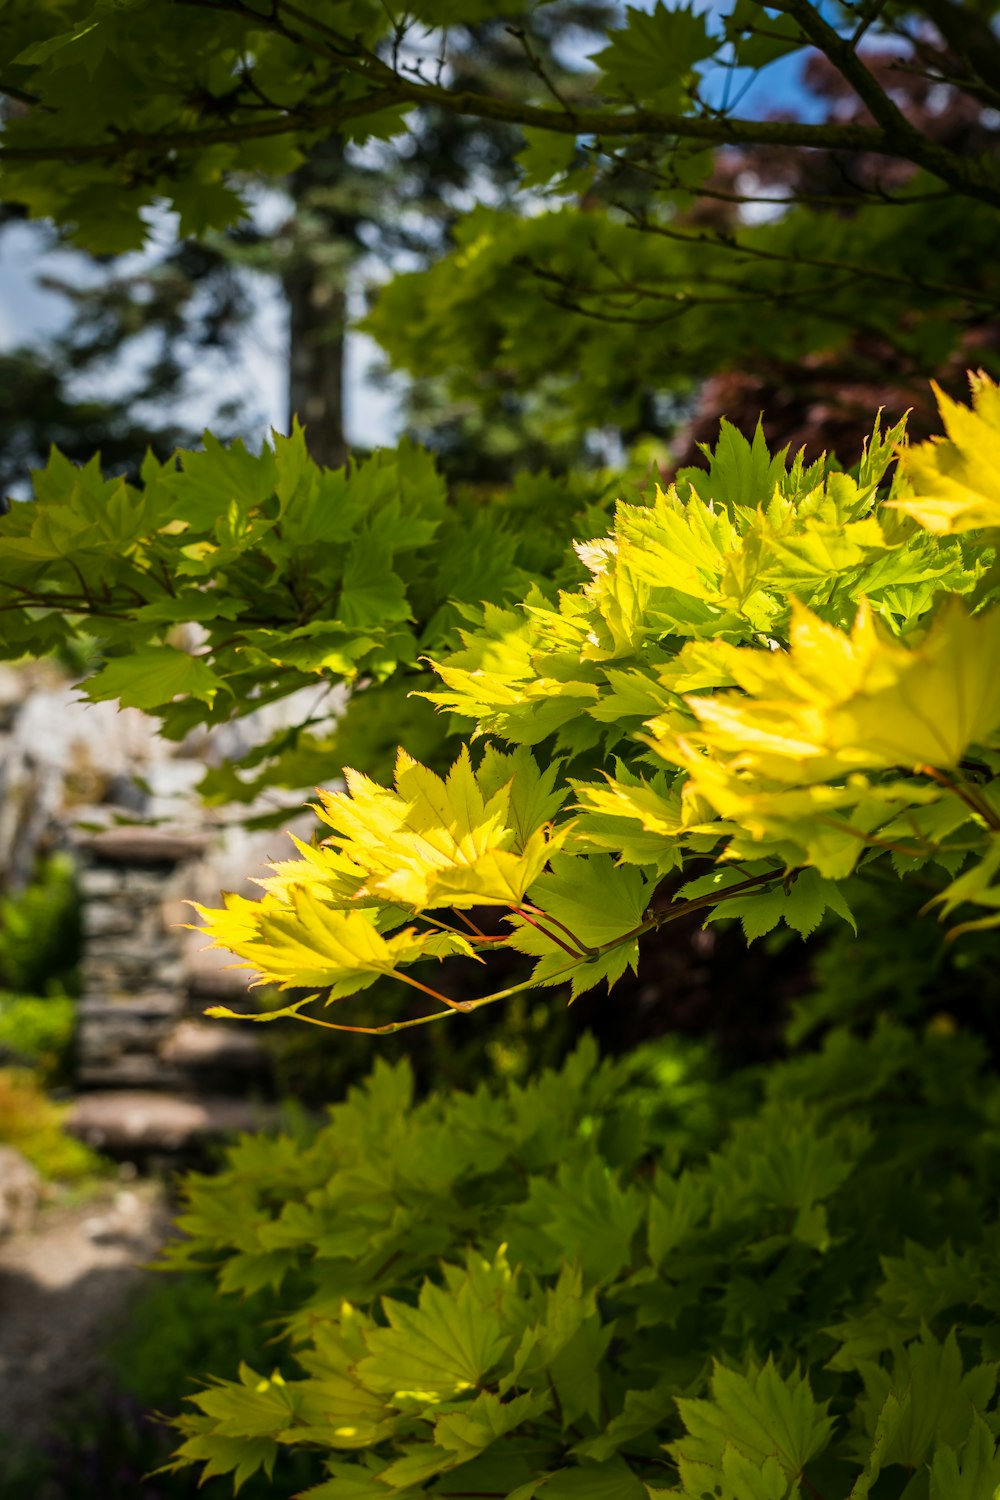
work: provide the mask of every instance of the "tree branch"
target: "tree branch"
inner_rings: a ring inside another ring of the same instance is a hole
[[[951,50],[987,88],[994,99],[1000,97],[1000,42],[985,17],[966,4],[959,5],[950,0],[923,0],[922,8]]]

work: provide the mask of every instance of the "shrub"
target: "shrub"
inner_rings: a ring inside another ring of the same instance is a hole
[[[23,994],[43,994],[52,986],[74,989],[81,942],[79,900],[72,861],[64,855],[53,855],[41,863],[35,878],[22,892],[0,897],[0,987]]]
[[[586,1040],[560,1071],[500,1092],[450,1093],[413,1104],[408,1067],[377,1065],[305,1151],[291,1140],[244,1139],[217,1178],[190,1178],[175,1262],[221,1264],[220,1289],[252,1296],[277,1287],[290,1345],[193,1395],[178,1459],[245,1476],[298,1448],[318,1450],[330,1475],[311,1499],[432,1495],[603,1496],[770,1497],[855,1495],[973,1497],[972,1475],[1000,1475],[994,1450],[996,1358],[1000,1340],[994,1252],[1000,1090],[975,1039],[881,1023],[867,1040],[834,1030],[820,1052],[777,1065],[735,1087],[712,1082],[698,1056],[656,1049],[602,1064]]]
[[[48,997],[22,996],[0,991],[0,1055],[31,1063],[48,1076],[64,1071],[68,1063],[75,1028],[76,1008],[74,1000],[67,996],[55,994]]]
[[[65,1133],[63,1125],[67,1109],[48,1098],[36,1076],[27,1069],[0,1069],[0,1143],[16,1147],[45,1178],[69,1181],[77,1180],[100,1173],[106,1167],[101,1158],[84,1145]]]

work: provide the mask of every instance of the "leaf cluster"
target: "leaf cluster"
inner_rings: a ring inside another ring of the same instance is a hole
[[[164,735],[181,740],[195,727],[224,722],[309,685],[366,684],[360,736],[395,738],[400,731],[400,693],[380,705],[377,687],[395,673],[420,674],[420,656],[453,640],[462,607],[517,599],[536,575],[558,576],[570,536],[587,516],[602,513],[603,480],[560,481],[543,475],[503,496],[449,495],[429,456],[408,444],[337,471],[322,469],[309,455],[299,426],[254,455],[238,441],[226,449],[207,433],[203,452],[182,452],[164,464],[147,455],[140,485],[102,476],[97,459],[78,469],[54,450],[48,466],[35,475],[35,503],[17,505],[1,519],[0,604],[4,620],[2,652],[9,657],[62,648],[82,635],[97,636],[106,660],[84,689],[92,700],[111,698],[159,715]],[[335,696],[317,711],[318,729],[303,721],[258,749],[249,785],[228,765],[210,772],[203,790],[215,800],[249,800],[265,781],[303,786],[330,773],[332,724],[344,704]],[[446,735],[425,710],[420,748],[433,759]],[[378,765],[379,746],[370,745],[366,763]],[[541,535],[534,524],[542,508],[548,524]]]
[[[884,1022],[867,1041],[834,1031],[817,1054],[776,1065],[749,1088],[710,1082],[696,1056],[652,1047],[621,1063],[600,1063],[586,1039],[563,1068],[524,1087],[441,1094],[414,1104],[409,1067],[380,1064],[310,1142],[249,1137],[232,1149],[221,1176],[188,1178],[182,1240],[168,1251],[172,1265],[216,1265],[222,1290],[253,1297],[264,1287],[276,1288],[288,1343],[270,1368],[218,1379],[192,1397],[176,1462],[244,1479],[297,1447],[320,1454],[330,1475],[309,1497],[453,1495],[624,1497],[723,1495],[738,1500],[877,1494],[887,1500],[981,1500],[1000,1483],[995,1400],[998,1341],[993,1209],[987,1205],[996,1173],[996,1090],[971,1039],[930,1030],[924,1037]]]
[[[225,911],[202,911],[211,939],[284,988],[319,987],[335,1000],[390,974],[445,1005],[408,1025],[489,1003],[525,986],[570,983],[573,996],[636,966],[640,937],[692,910],[740,919],[750,941],[782,924],[808,936],[829,911],[854,924],[840,883],[853,874],[923,879],[943,917],[964,911],[952,934],[997,923],[1000,620],[992,500],[1000,418],[997,388],[982,376],[974,382],[972,409],[943,402],[947,439],[901,449],[902,427],[874,432],[855,471],[768,451],[759,428],[751,442],[726,424],[705,469],[683,470],[674,486],[617,506],[611,533],[575,546],[590,580],[551,598],[535,585],[519,606],[467,610],[459,647],[432,662],[442,685],[424,695],[491,742],[476,764],[466,748],[443,779],[400,751],[393,790],[348,771],[346,791],[321,794],[320,817],[332,830],[318,847],[299,844],[299,860],[276,864],[261,902],[227,896]],[[525,984],[458,1001],[414,976],[410,968],[452,956],[485,958],[502,944],[536,960]],[[508,930],[484,929],[470,911],[498,907]],[[897,452],[901,465],[889,488],[883,482]],[[298,1014],[313,996],[269,1015]]]
[[[403,9],[370,1],[159,0],[154,4],[11,0],[0,23],[5,111],[0,159],[4,196],[101,254],[141,246],[153,208],[173,208],[183,235],[206,235],[240,222],[248,184],[308,171],[335,139],[370,146],[387,180],[461,121],[505,145],[523,134],[518,200],[504,171],[498,211],[457,211],[436,182],[431,219],[460,220],[456,248],[428,272],[395,280],[371,323],[393,358],[467,406],[482,407],[503,426],[505,407],[520,407],[530,429],[563,446],[568,426],[618,421],[635,431],[648,393],[684,389],[703,373],[776,356],[787,364],[853,340],[884,341],[908,371],[938,365],[997,309],[998,290],[992,244],[998,188],[995,108],[1000,100],[1000,47],[989,19],[993,2],[974,11],[948,0],[828,8],[803,0],[774,7],[743,0],[704,14],[687,5],[534,7],[431,0]],[[826,76],[822,117],[766,119],[760,95],[773,62],[794,59]],[[357,240],[357,219],[340,215],[340,240]],[[560,63],[592,42],[588,57]],[[365,180],[360,156],[349,170]]]

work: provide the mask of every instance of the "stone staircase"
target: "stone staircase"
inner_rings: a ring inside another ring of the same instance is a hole
[[[81,702],[74,686],[47,664],[15,669],[0,665],[0,883],[15,891],[28,879],[39,854],[59,848],[71,851],[79,872],[85,938],[76,1050],[77,1070],[71,1129],[110,1154],[137,1161],[186,1152],[213,1137],[265,1125],[274,1118],[267,1051],[252,1028],[203,1018],[207,1005],[245,1001],[249,976],[221,953],[204,951],[204,939],[184,926],[194,918],[186,900],[217,905],[221,888],[259,895],[250,877],[263,873],[268,855],[288,856],[288,841],[280,832],[247,834],[240,821],[275,806],[205,809],[193,790],[206,766],[242,752],[284,725],[313,714],[329,695],[322,685],[177,745],[159,738],[155,721],[133,709]],[[287,798],[287,826],[304,835],[313,823],[295,796]]]
[[[134,825],[83,834],[74,840],[79,870],[85,940],[76,1050],[76,1076],[81,1092],[69,1123],[76,1134],[113,1155],[131,1156],[188,1150],[212,1135],[255,1128],[268,1122],[275,1111],[260,1102],[269,1093],[270,1071],[267,1052],[257,1037],[237,1026],[202,1019],[206,1004],[235,1002],[246,996],[248,974],[220,967],[214,955],[202,955],[183,925],[192,915],[183,898],[204,886],[213,843],[209,836]]]

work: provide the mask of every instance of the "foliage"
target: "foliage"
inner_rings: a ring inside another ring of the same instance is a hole
[[[71,1181],[99,1174],[105,1166],[100,1157],[65,1132],[63,1124],[67,1110],[47,1097],[35,1075],[24,1069],[0,1068],[0,1143],[16,1147],[44,1177],[57,1180]]]
[[[777,362],[780,371],[838,350],[857,381],[888,360],[904,382],[973,341],[988,346],[999,293],[994,255],[1000,62],[995,0],[904,0],[891,4],[740,0],[696,14],[690,6],[485,6],[481,0],[433,0],[403,9],[374,0],[290,0],[106,5],[87,0],[14,0],[3,11],[3,196],[36,217],[53,217],[75,242],[111,254],[145,242],[151,208],[173,208],[183,236],[206,236],[241,223],[248,184],[314,178],[318,188],[295,236],[309,258],[309,214],[325,223],[329,255],[350,261],[367,241],[386,249],[387,222],[323,176],[324,152],[365,148],[350,164],[362,200],[415,175],[419,186],[403,193],[396,240],[415,235],[421,268],[391,284],[371,323],[395,363],[434,383],[432,405],[445,400],[454,436],[469,416],[491,466],[502,464],[511,426],[528,447],[579,455],[586,427],[657,428],[655,400],[715,371]],[[814,109],[791,98],[779,118],[766,117],[769,78],[801,64]],[[520,194],[510,191],[512,138],[520,138]],[[435,163],[426,181],[413,161]],[[480,171],[467,171],[470,142]]]
[[[453,641],[462,609],[486,601],[512,603],[537,573],[559,580],[580,573],[564,556],[570,537],[602,516],[605,484],[600,478],[563,481],[540,475],[487,504],[464,492],[450,498],[428,455],[407,444],[341,471],[322,470],[308,455],[301,427],[254,455],[238,442],[227,450],[206,434],[206,451],[185,453],[163,465],[147,457],[140,486],[102,477],[96,461],[79,470],[56,453],[35,479],[36,500],[1,518],[0,592],[6,607],[3,653],[14,655],[63,645],[81,634],[99,632],[107,660],[85,689],[92,699],[111,698],[159,714],[165,735],[179,739],[198,723],[220,722],[312,683],[343,681],[364,685],[342,727],[350,740],[355,717],[369,758],[398,735],[399,690],[381,700],[378,686],[396,672],[418,673],[420,657]],[[228,766],[206,776],[205,794],[219,801],[250,800],[264,781],[302,786],[329,773],[333,703],[314,726],[303,722],[260,748],[243,779]],[[432,754],[444,737],[426,708],[425,749]],[[183,627],[196,626],[202,643],[197,653],[184,649]],[[549,524],[541,536],[534,525],[542,506]]]
[[[674,487],[617,507],[612,534],[575,546],[591,580],[552,599],[535,587],[518,610],[486,605],[461,628],[461,647],[433,661],[443,686],[425,695],[491,741],[474,760],[465,746],[444,779],[399,751],[393,790],[348,770],[345,791],[320,792],[316,813],[332,832],[317,846],[296,842],[299,858],[276,863],[259,902],[228,895],[224,911],[199,909],[211,937],[266,980],[300,992],[290,1005],[255,1018],[303,1013],[317,989],[337,1001],[389,975],[444,1004],[394,1029],[476,1007],[530,986],[569,983],[573,997],[636,966],[640,937],[693,910],[740,918],[750,942],[782,924],[807,936],[828,910],[855,925],[840,883],[850,876],[930,879],[930,908],[961,916],[951,935],[995,926],[1000,712],[992,455],[1000,450],[1000,393],[982,376],[973,383],[973,409],[943,402],[948,439],[901,450],[901,470],[889,491],[879,488],[902,434],[876,429],[855,472],[768,452],[759,431],[751,443],[726,425],[706,470],[685,470]],[[505,945],[536,960],[529,979],[474,1000],[450,998],[411,971],[430,960],[486,958]],[[469,912],[494,908],[486,931]]]
[[[695,1057],[660,1048],[602,1065],[586,1040],[562,1069],[523,1087],[439,1095],[414,1105],[409,1068],[380,1063],[311,1143],[247,1138],[232,1150],[221,1176],[190,1179],[174,1263],[216,1265],[222,1290],[250,1296],[277,1287],[290,1345],[193,1395],[178,1460],[243,1477],[273,1464],[279,1493],[284,1452],[316,1449],[330,1474],[313,1496],[470,1493],[643,1496],[811,1496],[950,1497],[1000,1482],[994,1444],[997,1337],[993,1197],[997,1168],[997,1085],[975,1040],[931,1028],[923,1035],[883,1022],[867,1040],[834,1030],[817,1053],[776,1065],[743,1087],[713,1083]]]
[[[39,1069],[48,1079],[57,1078],[68,1068],[77,1012],[72,994],[77,986],[81,938],[80,905],[73,862],[64,855],[53,855],[42,861],[31,883],[16,893],[0,895],[0,1058]]]
[[[348,300],[355,302],[372,275],[401,260],[410,268],[428,263],[445,249],[462,200],[471,190],[507,202],[520,185],[518,128],[431,110],[412,120],[412,139],[364,148],[334,135],[318,140],[296,170],[253,193],[247,218],[200,238],[169,239],[163,214],[142,256],[95,254],[62,240],[57,258],[44,253],[60,243],[51,226],[33,229],[45,290],[59,295],[69,315],[66,326],[38,347],[36,341],[11,350],[0,362],[0,496],[16,484],[23,494],[28,470],[44,466],[51,444],[80,464],[99,451],[109,471],[136,477],[148,446],[163,460],[174,448],[196,446],[201,425],[220,437],[250,436],[260,424],[259,396],[251,370],[241,379],[263,293],[288,320],[286,409],[307,422],[310,451],[317,460],[336,468],[347,456],[344,406],[351,370],[344,358]],[[422,390],[420,436],[446,452],[448,472],[507,478],[525,449],[516,421],[493,421],[490,457],[466,417],[440,396],[429,404]],[[499,18],[460,38],[454,58],[466,81],[486,77],[516,95],[535,80],[521,46]],[[536,18],[535,41],[556,74],[575,71],[553,58],[561,38],[570,34],[575,44],[610,15],[600,4],[563,2]],[[0,203],[0,230],[23,219],[24,209]]]
[[[695,909],[739,918],[750,941],[782,924],[806,936],[829,910],[854,923],[839,882],[851,875],[920,874],[954,933],[995,925],[998,620],[993,465],[1000,442],[1000,394],[986,377],[975,378],[971,409],[941,397],[948,438],[901,449],[902,427],[875,429],[855,470],[768,451],[759,430],[751,443],[726,424],[705,468],[683,470],[675,485],[617,505],[612,532],[562,552],[568,533],[605,517],[580,482],[530,481],[487,509],[448,495],[425,454],[407,445],[346,471],[323,471],[308,457],[300,430],[254,455],[214,444],[167,467],[148,461],[142,491],[54,459],[38,482],[38,501],[0,520],[13,651],[44,629],[57,640],[100,626],[107,660],[85,691],[156,711],[173,737],[316,680],[385,682],[388,707],[409,687],[491,742],[473,758],[464,746],[445,778],[400,750],[393,790],[352,771],[345,791],[321,792],[317,813],[333,833],[275,866],[260,902],[228,896],[225,912],[204,913],[210,935],[264,978],[300,994],[263,1018],[303,1012],[305,986],[337,1000],[388,976],[444,1003],[440,1017],[519,991],[518,982],[475,1000],[449,998],[410,971],[432,959],[478,960],[504,946],[537,960],[527,986],[569,983],[574,996],[635,966],[640,936]],[[332,745],[290,733],[254,756],[279,755],[249,786],[319,770]],[[390,735],[406,740],[406,720],[374,711],[379,688],[363,687],[344,720],[360,726],[368,766]],[[224,767],[205,782],[217,798],[249,793],[236,769]],[[539,502],[549,504],[553,525],[543,547],[531,531]],[[423,708],[433,762],[448,743]],[[427,657],[441,682],[403,678]],[[174,631],[193,623],[201,646],[186,651]],[[902,462],[889,490],[883,482],[897,449]]]
[[[51,995],[47,997],[22,996],[0,991],[0,1054],[29,1062],[49,1075],[63,1071],[69,1056],[76,1022],[76,1007],[73,999],[64,995]]]
[[[74,988],[81,941],[79,901],[73,864],[66,856],[54,855],[43,861],[31,883],[19,892],[0,895],[0,988],[25,993],[43,994],[47,989]]]
[[[311,462],[300,429],[256,454],[212,440],[126,485],[54,455],[28,503],[0,520],[0,601],[11,655],[98,635],[104,659],[86,692],[152,710],[176,739],[315,682],[351,687],[351,703],[208,775],[203,791],[220,802],[317,780],[324,837],[275,865],[261,898],[202,912],[210,937],[290,996],[275,1012],[341,1030],[308,1008],[391,983],[392,1020],[356,1030],[396,1031],[557,985],[576,997],[613,984],[640,961],[640,941],[678,920],[737,921],[751,944],[916,908],[953,953],[979,953],[1000,920],[1000,575],[997,564],[1000,390],[979,376],[970,409],[942,398],[945,439],[913,448],[879,420],[856,466],[769,448],[725,423],[716,447],[672,484],[624,481],[612,520],[604,478],[531,476],[504,495],[446,490],[427,455],[410,445],[334,472]],[[946,1010],[921,1033],[879,1018],[865,1038],[836,1028],[817,1052],[724,1080],[671,1051],[598,1066],[591,1047],[537,1082],[412,1101],[409,1070],[382,1064],[314,1140],[243,1141],[219,1177],[191,1180],[175,1265],[216,1264],[222,1291],[278,1295],[292,1353],[217,1374],[193,1400],[176,1463],[250,1482],[291,1449],[318,1454],[328,1471],[312,1500],[464,1493],[530,1496],[943,1500],[997,1489],[995,1221],[997,1086],[983,1053]],[[3,194],[102,253],[142,244],[151,207],[173,206],[187,235],[238,223],[246,185],[307,169],[333,132],[372,151],[412,147],[411,114],[431,110],[525,130],[522,197],[464,213],[446,261],[387,289],[371,321],[393,357],[484,412],[509,399],[552,416],[565,453],[603,422],[641,431],[651,398],[684,394],[695,374],[764,357],[803,362],[860,337],[921,368],[943,367],[996,309],[997,5],[937,1],[628,8],[567,92],[535,49],[535,12],[510,16],[534,81],[526,93],[455,62],[496,9],[473,0],[421,0],[404,14],[373,0],[16,3],[3,9]],[[776,59],[821,56],[846,98],[817,120],[739,114],[741,86]],[[843,1004],[842,988],[798,1012],[798,1036],[818,1031]],[[942,99],[946,125],[894,87],[899,70]],[[884,1007],[874,972],[850,1003],[866,1021]],[[918,1013],[927,991],[910,975],[898,1008]],[[848,186],[814,190],[803,159]],[[401,743],[391,787],[381,768],[389,745]],[[893,881],[899,908],[871,895]]]

